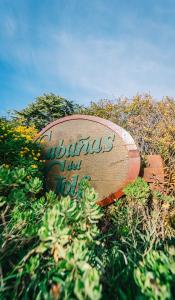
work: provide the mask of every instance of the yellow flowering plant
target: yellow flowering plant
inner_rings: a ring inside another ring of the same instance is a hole
[[[44,162],[41,158],[41,152],[39,147],[33,140],[37,133],[37,131],[34,126],[28,127],[20,124],[20,122],[16,123],[9,122],[5,120],[0,120],[0,163],[10,167],[18,167],[22,166],[30,169],[30,171],[34,174],[38,173],[42,168]]]

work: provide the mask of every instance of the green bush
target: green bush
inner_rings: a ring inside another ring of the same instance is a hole
[[[74,104],[73,102],[52,93],[48,94],[43,94],[43,95],[36,98],[35,102],[34,102],[30,104],[24,109],[20,111],[14,111],[13,114],[14,119],[22,119],[22,123],[25,125],[29,126],[33,126],[34,125],[39,131],[43,128],[48,124],[59,118],[75,113],[78,108],[78,105]]]
[[[103,267],[102,266],[103,299],[131,299],[159,299],[148,297],[147,290],[142,288],[146,282],[146,275],[142,277],[142,285],[138,283],[135,278],[135,268],[138,274],[142,271],[140,262],[151,253],[161,250],[161,253],[166,253],[166,247],[170,245],[174,245],[175,239],[175,233],[170,220],[175,213],[174,208],[174,198],[160,193],[151,191],[148,184],[142,179],[138,178],[135,182],[130,184],[124,189],[126,196],[116,202],[107,208],[102,226],[104,232],[102,240],[103,250],[98,249],[99,258]],[[171,256],[171,262],[172,266],[175,262],[175,257]],[[156,257],[152,257],[152,263],[156,265]],[[160,300],[165,299],[161,297]],[[172,278],[172,284],[174,282]]]
[[[38,129],[47,120],[48,110],[44,107],[38,119],[37,107],[31,106],[29,111],[23,111],[29,115],[19,122],[0,120],[0,258],[0,299],[41,299],[94,300],[103,299],[120,300],[143,299],[163,300],[175,298],[174,288],[175,280],[175,236],[174,173],[169,168],[174,166],[174,146],[172,139],[174,132],[173,122],[174,110],[174,105],[170,99],[166,99],[163,103],[154,104],[150,98],[135,97],[130,103],[126,99],[114,104],[107,101],[90,107],[87,113],[93,114],[112,119],[136,135],[136,140],[143,154],[156,151],[160,152],[166,161],[169,176],[164,185],[164,193],[152,191],[149,186],[143,179],[139,178],[124,189],[125,196],[108,207],[102,210],[96,203],[97,195],[86,180],[79,185],[77,200],[66,197],[58,198],[54,192],[50,191],[46,193],[43,187],[43,162],[38,145],[32,142],[37,130],[33,127],[27,127],[21,124],[33,124],[38,120]],[[48,105],[51,110],[51,99],[46,97],[40,100],[39,105]],[[54,118],[58,117],[57,105],[55,102],[54,113]],[[156,139],[152,139],[152,129],[157,130]],[[65,112],[63,104],[63,115],[71,112]],[[165,116],[169,119],[165,125]]]
[[[153,250],[146,255],[135,270],[134,273],[135,280],[145,298],[155,300],[165,300],[174,299],[175,295],[175,288],[174,290],[175,284],[175,248],[172,247],[165,250],[167,251],[157,251]]]
[[[32,180],[33,192],[29,188],[31,183],[19,183],[15,179],[15,184],[10,181],[13,187],[6,200],[8,206],[11,206],[11,215],[1,224],[4,228],[1,232],[1,266],[3,274],[2,283],[0,291],[3,299],[11,298],[16,299],[22,298],[29,299],[101,299],[101,289],[99,271],[89,263],[99,234],[99,230],[97,224],[102,215],[100,207],[96,203],[96,195],[93,189],[87,186],[84,190],[81,201],[76,200],[72,201],[69,197],[58,200],[57,196],[52,192],[50,192],[40,198],[35,197],[41,190],[41,181],[36,178]],[[1,192],[7,183],[7,178],[1,184]],[[2,212],[5,220],[5,216],[6,208]],[[15,267],[11,267],[12,263]]]
[[[45,193],[43,188],[42,175],[42,168],[43,162],[40,156],[40,150],[36,144],[32,142],[33,129],[20,125],[15,126],[11,123],[2,120],[0,127],[2,143],[0,149],[0,158],[1,162],[0,171],[0,277],[1,281],[0,290],[0,298],[5,299],[101,299],[100,271],[96,269],[93,255],[95,246],[98,242],[99,230],[97,226],[99,220],[102,216],[101,209],[96,203],[97,198],[94,191],[87,182],[82,182],[80,187],[79,200],[72,200],[68,197],[59,199],[52,191]]]

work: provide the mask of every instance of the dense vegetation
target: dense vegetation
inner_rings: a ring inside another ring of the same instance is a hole
[[[143,159],[144,164],[146,154],[160,154],[164,160],[165,166],[166,179],[164,185],[164,191],[169,194],[170,193],[175,196],[175,100],[167,97],[160,101],[154,101],[150,95],[138,95],[130,100],[126,98],[115,101],[102,100],[98,103],[93,103],[87,108],[81,109],[81,113],[83,113],[98,116],[110,120],[124,128],[133,136],[135,141],[137,144]]]
[[[56,95],[52,93],[48,94],[45,94],[36,98],[35,102],[34,102],[30,104],[24,109],[20,111],[14,111],[13,114],[14,118],[18,119],[22,119],[24,124],[28,126],[30,125],[32,126],[34,125],[36,129],[40,130],[46,126],[48,124],[56,119],[69,115],[73,114],[79,107],[79,106],[68,100],[62,97]]]
[[[72,108],[64,106],[64,114],[57,95],[53,101],[54,111],[52,115],[50,110],[52,102],[51,94],[48,101],[47,95],[38,98],[36,102],[21,112],[16,113],[15,120],[8,121],[1,119],[0,124],[0,235],[0,299],[68,299],[90,300],[107,299],[149,299],[158,300],[175,299],[175,103],[173,99],[166,98],[156,102],[148,95],[135,97],[131,100],[123,99],[113,102],[106,100],[91,104],[88,108],[80,108],[72,103]],[[43,186],[43,168],[44,164],[39,146],[32,141],[38,129],[59,117],[73,113],[77,110],[81,113],[95,115],[109,119],[125,128],[134,136],[142,155],[142,162],[144,166],[146,154],[161,154],[165,164],[166,181],[161,185],[163,192],[153,191],[143,179],[139,178],[124,189],[125,196],[103,210],[96,203],[97,195],[86,180],[79,185],[81,200],[72,200],[68,197],[59,199],[52,191],[45,192]],[[37,113],[37,106],[42,104],[43,114]]]

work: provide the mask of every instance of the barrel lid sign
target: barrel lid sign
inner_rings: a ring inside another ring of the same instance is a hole
[[[79,184],[83,178],[89,179],[92,185],[98,194],[98,203],[103,206],[113,202],[123,194],[122,190],[128,183],[132,181],[138,176],[140,168],[140,156],[134,141],[130,134],[122,128],[110,121],[98,117],[83,115],[71,115],[57,120],[51,123],[42,130],[37,137],[37,142],[41,143],[43,150],[43,157],[46,161],[46,181],[47,187],[64,196],[70,195],[71,197],[76,198]]]

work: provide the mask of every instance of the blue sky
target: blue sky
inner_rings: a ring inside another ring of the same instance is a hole
[[[22,109],[42,93],[52,92],[82,104],[87,104],[102,98],[116,98],[120,96],[126,96],[130,97],[136,94],[145,92],[150,93],[156,98],[161,98],[166,95],[175,96],[175,0],[169,0],[85,0],[0,0],[0,112],[3,116],[8,109]]]

